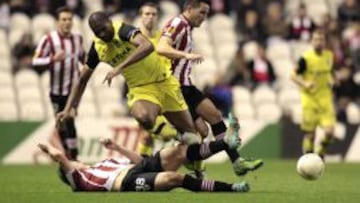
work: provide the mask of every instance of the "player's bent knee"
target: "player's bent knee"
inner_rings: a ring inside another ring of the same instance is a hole
[[[181,135],[181,139],[180,141],[185,144],[189,145],[197,143],[201,143],[201,141],[200,136],[194,133],[186,132]]]
[[[145,114],[140,114],[142,115],[136,115],[134,116],[136,119],[144,129],[149,130],[151,130],[155,124],[155,119],[152,119],[149,115]]]
[[[176,186],[180,186],[182,183],[183,179],[183,175],[179,174],[175,172],[167,172],[164,178],[165,178],[167,183],[171,186],[175,187]]]
[[[200,135],[202,138],[206,138],[209,132],[209,128],[205,125],[205,126],[200,127],[202,128],[198,128],[198,131]]]

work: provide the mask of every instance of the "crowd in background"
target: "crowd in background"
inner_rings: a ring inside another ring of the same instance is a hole
[[[309,41],[313,30],[320,28],[325,30],[328,35],[328,47],[334,52],[335,67],[335,74],[338,81],[334,88],[337,104],[340,109],[347,105],[349,101],[358,102],[359,98],[359,86],[354,80],[353,76],[356,72],[360,72],[360,3],[356,0],[344,0],[337,9],[336,15],[326,14],[320,22],[315,22],[308,14],[306,4],[299,3],[295,13],[287,13],[285,7],[289,0],[211,0],[211,13],[209,18],[218,13],[225,14],[235,19],[236,25],[234,29],[237,34],[239,48],[229,66],[225,75],[215,87],[241,85],[251,89],[260,84],[267,84],[272,87],[277,79],[273,65],[266,55],[266,48],[273,40],[280,39],[288,41]],[[0,29],[9,30],[9,19],[12,14],[20,12],[32,17],[40,13],[49,13],[54,15],[57,8],[64,5],[72,8],[79,17],[84,18],[86,14],[83,0],[1,0],[0,5]],[[26,33],[12,49],[13,65],[14,72],[23,67],[31,67],[31,60],[35,46],[31,34]],[[130,24],[136,18],[138,7],[147,0],[102,0],[103,8],[110,14],[123,13]],[[257,55],[250,61],[245,60],[242,46],[248,41],[256,41],[259,46]],[[175,1],[181,7],[183,0]],[[344,115],[339,112],[339,119],[343,119]],[[158,4],[160,0],[152,0]]]

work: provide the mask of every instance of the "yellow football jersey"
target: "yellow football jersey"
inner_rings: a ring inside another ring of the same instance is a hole
[[[305,81],[310,81],[314,83],[314,87],[310,90],[302,89],[302,97],[317,97],[325,95],[332,96],[332,89],[333,79],[332,74],[333,60],[333,56],[332,52],[328,50],[324,50],[319,56],[314,50],[310,50],[303,53],[303,58],[306,64],[306,69],[302,75]]]
[[[163,81],[168,78],[171,74],[170,69],[170,64],[162,62],[163,58],[159,56],[156,52],[152,52],[152,53],[143,59],[125,68],[122,73],[129,87],[129,88],[153,83]],[[133,44],[120,38],[118,33],[122,26],[122,22],[114,21],[112,22],[114,29],[114,36],[111,42],[107,43],[98,38],[95,37],[94,42],[94,47],[97,53],[99,61],[105,62],[109,64],[113,67],[115,67],[123,62],[136,48]]]
[[[147,36],[148,38],[152,43],[155,48],[157,47],[159,40],[162,34],[162,31],[161,30],[157,30],[154,34],[154,36],[150,37],[151,36]],[[166,67],[169,74],[171,74],[171,60],[169,58],[159,55],[156,53],[160,59],[161,63]]]

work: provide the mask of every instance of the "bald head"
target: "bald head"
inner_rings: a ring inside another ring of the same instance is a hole
[[[105,12],[99,11],[91,14],[89,18],[89,25],[92,30],[97,37],[106,42],[110,42],[112,39],[114,35],[114,29],[112,25],[112,23],[109,17]]]
[[[95,12],[90,15],[88,22],[92,30],[100,24],[103,24],[107,22],[105,21],[110,21],[109,17],[108,16],[105,12],[99,11],[97,12]]]

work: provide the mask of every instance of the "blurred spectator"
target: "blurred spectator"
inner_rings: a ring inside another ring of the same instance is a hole
[[[121,10],[120,9],[121,2],[116,0],[103,0],[104,11],[110,15],[112,15],[117,13]]]
[[[32,5],[32,9],[34,10],[34,14],[39,13],[50,13],[50,7],[51,3],[50,0],[32,0],[34,1]]]
[[[232,0],[210,0],[211,9],[210,14],[210,15],[222,13],[223,14],[229,15],[230,13],[230,1]]]
[[[350,56],[355,67],[357,71],[360,71],[360,22],[356,22],[358,23],[353,23],[349,28],[350,30],[348,35],[346,36],[345,37],[345,41],[347,45],[349,53],[349,57]]]
[[[248,74],[246,71],[246,64],[242,47],[239,46],[239,47],[234,57],[227,68],[224,75],[220,78],[218,78],[218,82],[216,82],[217,84],[230,86],[239,85],[247,86],[248,84],[249,79]]]
[[[239,2],[237,10],[237,27],[240,27],[245,21],[245,15],[247,12],[248,11],[253,10],[251,11],[256,11],[258,10],[257,5],[255,0],[239,0]]]
[[[258,13],[254,10],[248,10],[245,15],[245,23],[240,26],[240,34],[241,32],[240,39],[241,37],[240,42],[243,43],[250,41],[256,41],[260,43],[264,42],[266,38],[261,25]]]
[[[334,18],[328,13],[324,15],[322,21],[322,25],[320,26],[329,37],[339,37],[340,35],[340,33],[337,20]]]
[[[344,0],[342,4],[339,6],[338,11],[338,20],[341,28],[344,29],[347,25],[348,23],[360,20],[360,4],[355,0]]]
[[[218,109],[222,112],[223,117],[227,117],[231,110],[233,105],[233,101],[231,89],[227,86],[217,85],[218,86],[210,87],[205,87],[204,92],[207,97],[212,101],[217,108]]]
[[[328,46],[329,44],[329,49],[333,52],[334,56],[334,65],[336,69],[345,63],[346,55],[344,51],[344,47],[339,37],[333,36],[329,36],[329,41]]]
[[[264,47],[260,45],[259,44],[256,56],[252,60],[247,63],[247,68],[249,72],[251,81],[254,88],[258,86],[258,85],[265,84],[271,86],[272,86],[276,79],[276,76],[273,67],[271,63],[266,57],[265,47]]]
[[[140,7],[145,1],[143,0],[133,0],[129,1],[130,0],[126,1],[120,1],[121,3],[120,8],[120,12],[122,12],[129,18],[135,19],[136,15],[137,17],[138,10]]]
[[[288,27],[285,21],[283,14],[283,9],[280,3],[278,2],[272,2],[267,6],[266,16],[264,17],[263,24],[264,29],[265,33],[268,37],[277,37],[286,38],[288,34]]]
[[[291,39],[302,40],[306,41],[310,40],[311,34],[314,30],[316,26],[312,19],[307,14],[306,8],[305,4],[300,4],[297,15],[292,20],[290,26],[290,37]]]
[[[12,53],[14,57],[14,70],[12,71],[16,72],[21,69],[24,68],[29,68],[31,67],[32,59],[35,47],[34,43],[33,45],[32,35],[28,33],[25,33],[21,38],[19,42],[15,44],[14,49],[13,47]]]
[[[23,13],[31,17],[33,13],[33,9],[31,7],[32,3],[31,1],[21,0],[10,0],[9,3],[10,8],[10,12],[11,14],[19,12],[19,13]]]
[[[10,9],[8,3],[8,1],[1,1],[0,4],[0,29],[2,29],[7,30],[9,26]]]
[[[65,6],[70,8],[75,14],[83,18],[85,14],[85,8],[82,0],[51,0],[50,9],[51,14],[55,16],[56,16],[56,10],[61,7]]]
[[[354,73],[353,69],[349,66],[345,65],[339,69],[336,73],[337,84],[335,85],[334,90],[336,98],[336,101],[338,109],[338,114],[337,116],[340,121],[347,122],[346,109],[348,105],[352,102],[354,102],[358,99],[360,90],[358,85],[355,82],[352,77]]]

